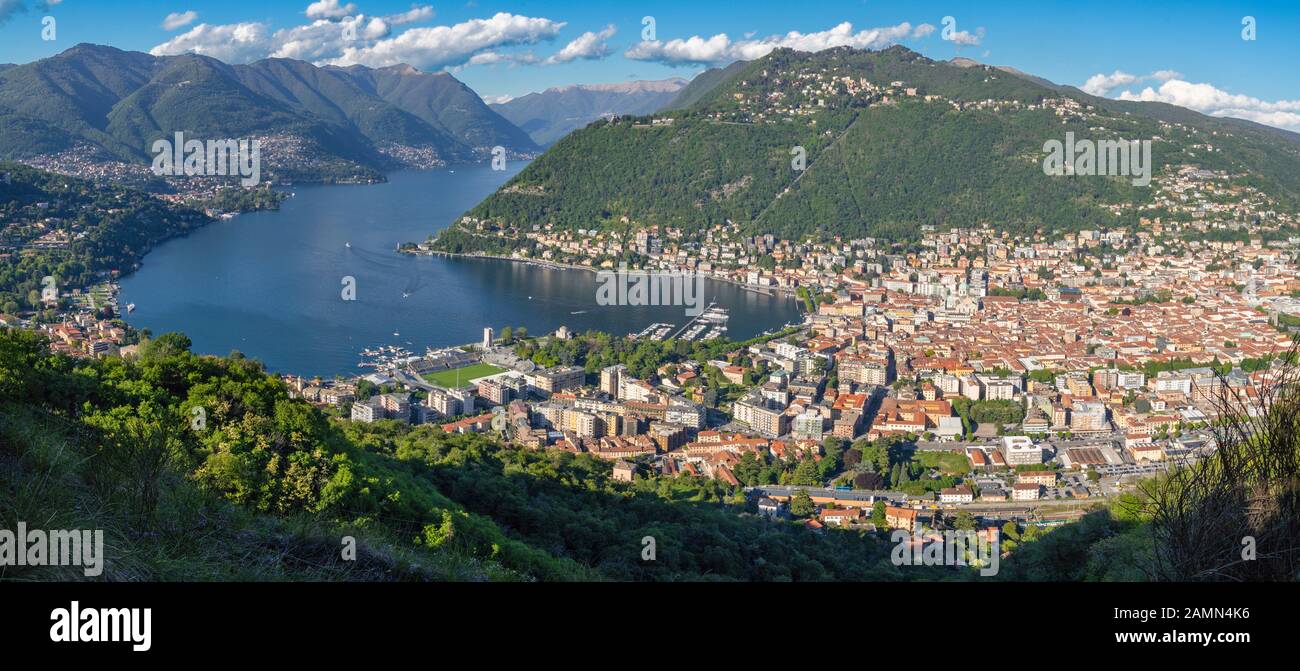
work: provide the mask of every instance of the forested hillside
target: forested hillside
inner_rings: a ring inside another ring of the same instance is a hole
[[[650,117],[624,117],[571,133],[468,214],[505,229],[549,225],[566,229],[661,225],[697,230],[733,221],[751,232],[795,239],[812,234],[903,238],[915,235],[922,226],[954,227],[987,224],[1013,232],[1080,229],[1135,224],[1152,191],[1120,176],[1058,178],[1043,173],[1044,142],[1067,137],[1119,140],[1152,139],[1152,178],[1186,165],[1227,172],[1234,184],[1257,188],[1284,208],[1300,204],[1300,144],[1278,139],[1294,135],[1246,123],[1211,118],[1167,105],[1116,104],[995,68],[934,61],[899,46],[876,52],[840,48],[814,53],[779,50],[733,71],[724,81],[693,91],[694,104]],[[457,227],[448,227],[443,239],[466,247]]]
[[[736,493],[713,481],[693,478],[615,483],[608,463],[583,455],[507,447],[486,435],[448,435],[433,427],[414,428],[392,422],[364,425],[329,419],[304,402],[290,399],[283,384],[243,357],[217,358],[191,355],[185,337],[169,333],[145,344],[138,360],[77,361],[49,354],[41,336],[8,328],[0,334],[0,522],[10,528],[18,519],[59,521],[70,527],[102,527],[110,538],[107,579],[462,579],[619,580],[884,580],[922,577],[890,565],[886,543],[859,533],[816,534],[800,526],[743,514]],[[343,535],[354,535],[367,550],[365,563],[335,560]],[[657,539],[656,561],[641,559],[643,537]],[[40,578],[39,569],[4,576]]]
[[[172,140],[176,131],[201,140],[260,137],[277,138],[277,143],[265,143],[263,158],[281,179],[318,180],[342,176],[379,176],[374,171],[396,166],[390,151],[392,146],[415,147],[444,162],[472,160],[498,144],[518,153],[537,149],[527,135],[490,109],[473,91],[447,73],[424,73],[404,65],[380,69],[323,67],[288,59],[268,59],[245,65],[231,65],[197,54],[161,57],[83,43],[52,57],[0,71],[0,158],[24,158],[74,149],[130,162],[147,161],[157,138]]]
[[[211,222],[204,213],[190,208],[173,206],[143,192],[117,186],[96,185],[88,181],[36,170],[16,163],[0,162],[0,246],[18,248],[0,257],[0,312],[11,314],[41,308],[42,278],[53,277],[60,290],[86,287],[100,275],[115,271],[126,273],[157,243]],[[24,249],[35,237],[52,232],[65,232],[70,240],[65,246],[40,249]]]

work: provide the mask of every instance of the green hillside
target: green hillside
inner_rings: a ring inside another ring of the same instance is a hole
[[[406,66],[378,69],[324,67],[287,59],[268,59],[245,65],[231,65],[197,54],[161,57],[83,43],[53,57],[0,70],[0,158],[25,158],[77,148],[132,162],[142,162],[150,156],[152,141],[182,132],[193,138],[292,137],[285,147],[264,147],[263,159],[272,163],[270,173],[281,180],[327,180],[345,177],[379,178],[378,171],[397,165],[383,152],[394,144],[425,149],[444,162],[472,160],[497,144],[521,153],[538,149],[528,136],[492,110],[475,93],[447,73],[422,73]]]
[[[950,572],[905,574],[889,563],[886,543],[857,533],[816,534],[793,523],[773,523],[742,512],[740,492],[712,480],[639,478],[633,485],[613,480],[610,464],[586,455],[508,447],[490,435],[449,435],[432,426],[415,427],[388,421],[367,425],[329,418],[305,402],[291,399],[284,384],[244,357],[217,358],[192,355],[186,337],[169,333],[145,344],[137,360],[77,361],[48,353],[43,338],[29,331],[0,330],[0,524],[8,528],[21,519],[78,528],[101,527],[108,537],[107,579],[197,579],[880,580],[960,575]],[[345,534],[357,537],[366,560],[351,563],[334,559]],[[30,569],[4,578],[40,579],[78,576]],[[657,539],[656,560],[642,560],[643,537]],[[202,408],[203,424],[195,426],[195,408]]]
[[[571,133],[468,214],[506,229],[550,225],[564,229],[660,225],[696,230],[732,221],[751,233],[793,238],[814,234],[903,238],[915,235],[922,225],[957,226],[988,224],[1011,231],[1064,230],[1137,223],[1136,206],[1149,202],[1151,190],[1135,186],[1125,177],[1058,178],[1043,173],[1044,142],[1072,132],[1079,138],[1126,140],[1153,138],[1153,177],[1186,164],[1230,173],[1234,184],[1256,187],[1285,209],[1300,205],[1300,143],[1278,140],[1300,136],[1243,122],[1212,118],[1169,106],[1126,103],[1121,106],[1002,69],[933,61],[900,46],[876,52],[837,48],[813,54],[781,49],[739,68],[725,80],[693,93],[695,104],[651,117],[623,117]],[[447,250],[494,249],[505,242],[475,237],[460,225],[443,230],[438,243]],[[790,163],[796,146],[806,151],[806,170],[796,170]]]
[[[65,289],[86,287],[111,270],[126,274],[158,242],[186,233],[211,221],[205,214],[194,209],[169,205],[146,193],[123,187],[98,186],[87,181],[44,172],[11,162],[0,162],[0,172],[8,178],[0,182],[0,247],[8,251],[0,261],[0,312],[10,313],[41,308],[41,279],[54,276],[59,287]],[[13,252],[7,248],[21,248],[46,229],[66,232],[72,239],[65,247]],[[34,224],[49,219],[59,221],[48,228]]]
[[[695,77],[672,99],[661,108],[660,112],[685,109],[693,105],[717,87],[725,83],[748,65],[749,61],[738,61],[722,68],[711,68],[701,73]]]

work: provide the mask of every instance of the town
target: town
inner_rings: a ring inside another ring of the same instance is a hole
[[[925,225],[909,240],[829,236],[787,241],[733,224],[695,228],[643,225],[624,216],[614,228],[520,227],[465,215],[452,228],[503,253],[469,255],[592,271],[620,268],[698,275],[799,302],[804,318],[741,344],[726,340],[726,306],[713,305],[683,326],[656,322],[625,338],[634,342],[683,343],[711,356],[665,356],[636,376],[629,366],[549,361],[541,349],[586,336],[563,328],[537,338],[487,327],[480,343],[414,353],[394,346],[361,352],[373,371],[347,380],[282,375],[295,395],[346,421],[432,424],[449,433],[493,432],[516,445],[585,454],[611,462],[615,479],[694,477],[710,479],[744,499],[752,513],[802,520],[808,526],[915,529],[959,513],[967,521],[1054,524],[1069,521],[1169,466],[1214,452],[1212,428],[1227,399],[1253,400],[1269,381],[1300,326],[1297,217],[1238,176],[1201,166],[1215,151],[1213,133],[1162,120],[1162,131],[1204,138],[1151,178],[1151,198],[1107,206],[1117,225],[1018,235],[993,225],[942,230]],[[1060,119],[1103,125],[1108,117],[1074,99],[954,101],[897,81],[877,83],[820,66],[739,83],[731,105],[708,112],[712,123],[786,124],[827,109],[898,105],[900,100],[998,114],[1044,109]],[[94,287],[41,296],[44,311],[0,320],[46,332],[55,350],[74,356],[132,356],[140,337],[119,319],[112,274]],[[80,233],[77,213],[39,202],[4,221],[5,256],[58,249]],[[47,158],[43,168],[122,181],[141,171],[68,154]],[[399,248],[406,253],[444,253],[433,239]],[[637,128],[672,127],[674,117],[655,117]],[[172,201],[216,194],[181,191]],[[988,81],[1004,75],[986,67]]]
[[[1220,189],[1222,175],[1188,167],[1157,180],[1163,215],[1143,219],[1140,229],[1088,230],[1020,239],[991,229],[926,230],[907,246],[870,239],[795,242],[742,234],[736,225],[695,233],[649,226],[627,236],[597,231],[534,231],[527,234],[542,254],[515,253],[513,260],[595,269],[629,258],[641,269],[699,273],[759,291],[791,294],[805,309],[803,321],[723,351],[717,358],[665,361],[642,380],[623,367],[544,366],[517,351],[517,345],[580,338],[564,328],[537,339],[486,330],[481,343],[426,352],[374,351],[373,372],[351,379],[321,380],[285,375],[294,394],[351,421],[435,424],[450,433],[494,431],[518,445],[583,453],[613,462],[615,478],[701,476],[741,492],[761,514],[802,517],[809,525],[914,527],[959,510],[977,519],[1049,524],[1067,521],[1168,465],[1214,451],[1211,428],[1225,396],[1252,398],[1300,327],[1299,240],[1275,233],[1296,223],[1249,189]],[[43,330],[56,350],[74,356],[132,356],[140,337],[121,321],[110,276],[101,285],[55,294],[40,314],[0,316],[7,323]],[[712,342],[726,331],[653,324],[628,339]],[[39,207],[28,215],[38,228],[53,221]],[[705,314],[725,322],[725,308],[715,307]]]
[[[467,361],[422,359],[368,378],[372,387],[397,389],[350,405],[353,421],[397,420],[438,423],[448,432],[498,431],[516,444],[588,454],[613,462],[617,478],[697,476],[743,490],[758,513],[804,518],[809,525],[915,527],[959,511],[979,520],[1047,524],[1065,522],[1172,464],[1202,457],[1216,449],[1211,429],[1227,398],[1251,401],[1291,346],[1300,308],[1295,238],[1199,239],[1238,228],[1197,218],[1191,223],[1146,222],[1140,231],[1081,231],[1052,239],[1019,240],[988,230],[929,231],[907,252],[882,251],[872,239],[803,244],[738,236],[734,230],[709,231],[695,248],[643,230],[630,245],[653,268],[707,272],[720,279],[773,290],[794,290],[809,308],[802,324],[737,347],[714,359],[666,362],[648,379],[633,378],[625,366],[536,368],[488,330],[481,344],[458,350]],[[417,384],[420,366],[450,369],[490,361],[495,372],[451,387]],[[568,251],[575,266],[623,249],[598,242],[547,246]],[[1188,171],[1167,185],[1194,200],[1213,176]],[[308,400],[324,399],[325,388],[289,378]],[[768,270],[751,270],[762,258],[778,262]],[[542,340],[576,337],[564,328]],[[538,240],[578,239],[561,232]],[[1246,209],[1245,216],[1285,217]]]

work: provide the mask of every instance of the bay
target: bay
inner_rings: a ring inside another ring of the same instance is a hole
[[[276,211],[250,213],[209,225],[189,235],[163,243],[145,257],[139,270],[121,281],[120,305],[136,304],[125,320],[152,333],[183,332],[193,341],[194,352],[224,355],[236,350],[263,362],[273,372],[328,376],[358,374],[361,349],[393,344],[416,351],[481,341],[483,327],[525,326],[532,335],[551,332],[563,325],[575,332],[596,329],[619,335],[637,332],[654,322],[686,324],[683,307],[596,305],[596,274],[581,270],[550,268],[501,260],[401,255],[394,250],[402,242],[419,241],[452,222],[525,166],[517,161],[503,171],[493,171],[487,163],[430,171],[406,171],[390,174],[388,183],[369,185],[303,185],[288,188],[295,194]],[[742,340],[800,318],[793,298],[765,296],[726,282],[707,280],[705,299],[730,309],[729,337]],[[344,277],[355,278],[356,301],[343,300]]]

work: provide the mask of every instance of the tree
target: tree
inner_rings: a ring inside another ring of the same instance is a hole
[[[795,468],[793,473],[791,482],[796,485],[813,486],[821,486],[823,482],[821,475],[821,469],[818,467],[818,463],[810,457],[801,460]]]
[[[1153,579],[1175,581],[1295,581],[1300,555],[1295,539],[1300,537],[1300,498],[1296,475],[1300,470],[1300,425],[1294,420],[1300,412],[1300,367],[1294,361],[1300,345],[1298,340],[1284,357],[1285,365],[1251,397],[1232,389],[1220,373],[1221,391],[1211,399],[1219,418],[1214,432],[1217,449],[1213,454],[1138,484],[1142,496],[1128,503],[1129,512],[1148,519],[1153,551],[1149,572]]]
[[[953,527],[958,530],[967,531],[971,531],[975,529],[977,525],[975,518],[969,511],[961,510],[955,517],[953,523]]]
[[[853,479],[853,485],[855,489],[864,490],[878,490],[885,488],[885,482],[883,477],[876,473],[857,473]]]
[[[884,501],[876,501],[873,506],[871,517],[872,523],[878,528],[884,528],[886,525],[886,505]]]
[[[154,360],[171,358],[180,354],[189,352],[192,342],[188,337],[180,333],[164,333],[145,344],[141,349],[141,358],[147,360]]]
[[[790,511],[793,516],[800,517],[809,517],[816,513],[816,507],[805,489],[799,489],[791,499],[790,507]]]
[[[124,407],[115,408],[111,413],[94,415],[88,418],[88,422],[105,430],[109,437],[100,454],[106,467],[127,483],[132,506],[142,519],[152,523],[158,506],[162,478],[182,450],[177,428],[184,423],[173,412],[148,401],[134,411]]]

